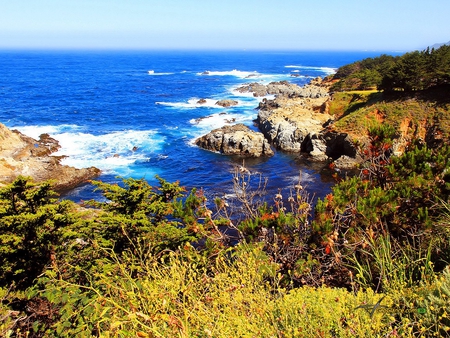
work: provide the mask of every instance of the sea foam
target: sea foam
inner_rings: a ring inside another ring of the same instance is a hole
[[[258,78],[262,76],[262,74],[260,74],[256,71],[251,71],[253,72],[247,71],[242,71],[235,69],[234,70],[228,71],[206,71],[199,73],[197,73],[197,75],[208,76],[233,76],[241,79],[250,78]]]
[[[202,108],[227,109],[225,107],[215,104],[221,99],[208,99],[192,98],[185,102],[156,102],[156,104],[161,105],[177,108],[191,109]],[[237,99],[238,104],[231,107],[238,107],[236,106],[246,105],[246,104],[238,100]]]
[[[336,69],[335,68],[327,67],[317,67],[311,66],[293,65],[288,65],[284,67],[287,68],[293,68],[298,69],[309,70],[318,71],[323,73],[327,75],[330,75],[336,73]]]
[[[159,73],[154,71],[155,70],[148,70],[147,73],[148,75],[155,76],[172,75],[175,73],[167,72],[163,72]]]
[[[94,166],[104,171],[111,172],[117,171],[129,166],[138,161],[146,161],[150,157],[157,156],[165,142],[165,137],[161,136],[156,130],[132,130],[118,131],[106,134],[96,135],[79,131],[83,128],[75,125],[71,125],[53,126],[49,125],[47,126],[31,126],[16,128],[26,135],[38,139],[40,134],[47,133],[58,141],[61,147],[57,152],[51,155],[58,156],[64,156],[62,164],[69,165],[78,168],[83,168]]]

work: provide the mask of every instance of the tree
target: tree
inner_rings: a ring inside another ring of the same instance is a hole
[[[204,224],[211,225],[211,214],[205,205],[206,199],[201,192],[194,190],[186,197],[186,190],[177,183],[170,183],[157,176],[159,187],[152,187],[143,179],[138,180],[133,178],[123,179],[123,186],[97,181],[92,182],[108,201],[89,201],[87,204],[101,210],[97,217],[84,227],[87,237],[98,241],[101,246],[108,247],[113,247],[118,254],[133,246],[133,241],[145,240],[152,244],[156,251],[161,251],[165,249],[171,249],[175,250],[181,245],[188,242],[193,242],[204,236],[206,230]],[[205,222],[199,222],[200,219],[205,219]]]
[[[51,188],[51,182],[36,184],[32,182],[30,178],[19,176],[14,182],[0,190],[0,286],[5,286],[14,283],[21,289],[32,284],[34,280],[55,258],[55,254],[64,239],[64,230],[76,222],[77,218],[73,208],[73,203],[69,201],[58,202],[55,198],[56,194]]]

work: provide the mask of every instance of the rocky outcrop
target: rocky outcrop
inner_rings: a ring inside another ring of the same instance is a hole
[[[224,107],[229,107],[233,106],[238,105],[238,101],[233,100],[229,99],[223,99],[225,100],[220,100],[215,103],[217,105]]]
[[[317,161],[336,160],[343,156],[347,159],[343,161],[343,166],[349,166],[352,161],[358,162],[356,149],[347,134],[328,131],[328,127],[333,121],[333,117],[327,113],[327,104],[329,100],[327,87],[322,85],[321,80],[317,79],[309,85],[305,86],[294,95],[277,95],[272,101],[266,98],[262,100],[258,107],[259,111],[256,123],[267,139],[278,149],[291,152],[307,152],[312,160]]]
[[[60,147],[57,141],[46,134],[41,135],[39,140],[26,136],[17,131],[12,131],[0,123],[0,186],[10,183],[20,175],[32,177],[36,183],[50,179],[54,181],[54,189],[60,191],[73,188],[82,183],[99,175],[101,170],[93,167],[84,169],[78,169],[68,166],[60,164],[61,157],[52,156],[51,154],[57,151]]]
[[[267,100],[261,104],[256,122],[258,127],[270,142],[278,149],[286,151],[297,152],[302,151],[302,145],[306,137],[310,134],[319,134],[323,129],[325,125],[333,117],[329,115],[321,112],[321,108],[326,99],[314,99],[294,98],[278,97],[273,100]]]
[[[328,91],[325,87],[316,84],[312,85],[308,85],[301,87],[295,84],[292,84],[286,81],[282,81],[278,82],[272,82],[266,85],[259,83],[251,83],[247,85],[239,87],[236,90],[241,93],[252,93],[256,97],[262,97],[268,95],[287,96],[293,98],[293,97],[308,98],[320,98],[329,96]]]
[[[310,159],[317,161],[324,161],[333,160],[344,168],[352,167],[360,161],[355,147],[347,134],[330,131],[329,127],[333,122],[333,116],[328,114],[329,92],[329,83],[317,77],[309,84],[303,87],[284,81],[270,83],[266,85],[256,82],[248,84],[237,89],[241,93],[251,92],[255,96],[275,95],[274,99],[263,98],[258,107],[259,112],[255,124],[263,134],[253,132],[243,125],[230,126],[217,129],[198,139],[195,143],[205,149],[231,155],[261,156],[274,154],[269,144],[283,151],[308,153]]]
[[[214,130],[207,134],[197,139],[195,143],[202,148],[227,155],[237,155],[253,157],[268,156],[272,156],[274,153],[268,141],[264,137],[262,133],[252,131],[246,125],[241,124],[231,126],[227,126]]]
[[[325,131],[318,134],[309,134],[305,139],[302,145],[302,151],[309,153],[312,160],[316,161],[333,160],[336,166],[342,169],[348,169],[353,167],[362,161],[354,144],[348,135],[349,134],[331,131]]]

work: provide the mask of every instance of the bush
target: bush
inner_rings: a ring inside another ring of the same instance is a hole
[[[32,284],[37,276],[43,272],[46,267],[54,262],[56,255],[65,239],[66,235],[65,231],[77,221],[74,205],[71,201],[58,201],[53,197],[57,195],[52,191],[50,181],[39,184],[33,183],[30,178],[18,177],[12,184],[0,190],[0,287],[8,286],[12,283],[22,289]]]

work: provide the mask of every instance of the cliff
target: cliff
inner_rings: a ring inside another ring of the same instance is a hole
[[[82,183],[99,175],[101,170],[93,167],[82,169],[77,169],[60,163],[61,158],[50,155],[58,150],[60,146],[57,141],[46,134],[41,135],[39,141],[22,134],[16,130],[12,131],[2,124],[0,124],[0,186],[10,183],[20,175],[32,177],[34,181],[39,182],[49,180],[54,180],[54,190],[60,191],[73,188]]]

